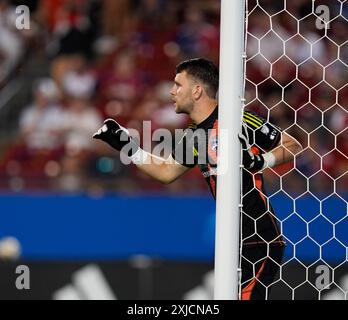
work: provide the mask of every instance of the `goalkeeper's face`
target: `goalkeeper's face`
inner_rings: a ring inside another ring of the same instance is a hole
[[[175,77],[174,84],[170,92],[175,106],[175,113],[184,113],[189,114],[192,112],[194,103],[193,94],[193,81],[190,79],[185,71],[178,73]]]

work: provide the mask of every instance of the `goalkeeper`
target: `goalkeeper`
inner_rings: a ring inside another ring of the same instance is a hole
[[[257,115],[249,112],[244,112],[242,128],[239,138],[243,149],[243,178],[242,243],[242,258],[241,262],[242,276],[241,285],[242,289],[241,298],[245,300],[254,299],[267,299],[269,293],[267,288],[273,282],[278,271],[282,260],[285,244],[280,233],[279,227],[271,206],[266,200],[263,183],[262,170],[268,167],[273,167],[291,161],[294,155],[301,150],[301,145],[293,138]],[[128,131],[112,119],[105,120],[104,125],[95,133],[93,137],[104,141],[117,150],[125,152],[137,166],[140,170],[162,183],[168,184],[174,181],[198,164],[201,171],[209,186],[214,199],[216,194],[216,183],[217,153],[218,105],[216,97],[218,89],[218,68],[211,62],[201,58],[185,60],[177,66],[174,82],[171,93],[176,113],[186,113],[193,122],[185,131],[183,137],[175,147],[170,157],[159,161],[157,157],[141,149],[137,142],[129,136]]]

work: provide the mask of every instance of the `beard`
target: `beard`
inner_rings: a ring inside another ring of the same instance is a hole
[[[175,112],[178,114],[190,114],[193,108],[193,102],[184,103],[182,104],[178,104],[178,102],[175,102]]]

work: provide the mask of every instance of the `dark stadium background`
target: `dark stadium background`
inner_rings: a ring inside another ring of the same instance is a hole
[[[186,117],[175,115],[169,92],[176,64],[186,58],[203,56],[218,63],[220,0],[64,0],[10,1],[0,0],[0,196],[1,210],[0,237],[6,241],[0,268],[0,299],[53,299],[56,291],[74,282],[74,274],[90,264],[99,268],[118,299],[153,299],[212,298],[212,282],[208,272],[213,269],[214,249],[214,203],[199,172],[195,170],[173,184],[165,186],[151,180],[131,166],[125,166],[110,148],[92,140],[91,136],[106,117],[116,118],[126,127],[141,129],[143,120],[151,120],[152,130],[163,127],[173,131],[188,124]],[[339,17],[339,1],[316,1],[316,5],[328,5],[332,16],[337,16],[325,38],[322,30],[315,29],[316,18],[312,15],[299,21],[300,36],[296,36],[297,20],[310,14],[312,1],[306,0],[288,1],[288,12],[283,12],[283,1],[262,0],[258,8],[255,1],[249,0],[248,51],[246,91],[248,109],[258,112],[295,136],[307,148],[296,160],[296,170],[290,165],[266,173],[267,189],[288,242],[282,278],[290,285],[279,282],[270,297],[276,299],[292,298],[290,287],[295,288],[295,299],[317,299],[317,290],[309,283],[315,283],[315,266],[328,263],[335,271],[335,283],[339,282],[347,272],[347,158],[348,52],[347,33],[348,7],[345,3]],[[29,5],[31,14],[31,30],[17,30],[13,25],[12,9],[21,4]],[[16,290],[14,268],[20,264],[31,266],[31,290]],[[264,36],[259,51],[255,38]],[[14,245],[13,257],[5,255]],[[309,41],[315,42],[311,56]],[[10,236],[10,249],[5,247]],[[282,41],[286,40],[284,55]]]

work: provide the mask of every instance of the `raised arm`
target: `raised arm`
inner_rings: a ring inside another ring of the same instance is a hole
[[[135,165],[143,172],[161,183],[168,184],[174,181],[190,169],[178,163],[170,155],[167,160],[154,155],[153,155],[141,149],[139,145],[130,136],[128,130],[123,127],[113,119],[108,119],[104,121],[104,125],[93,135],[93,138],[101,140],[107,143],[115,149],[126,153]]]

